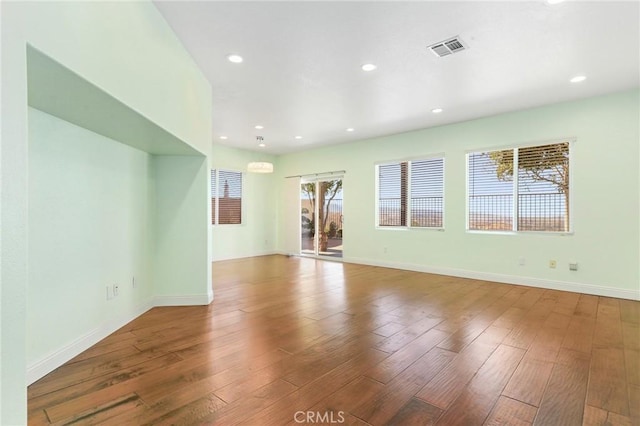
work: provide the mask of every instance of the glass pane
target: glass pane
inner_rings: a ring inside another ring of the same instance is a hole
[[[522,148],[518,149],[518,231],[569,232],[569,143],[561,143],[541,146]]]
[[[315,182],[310,183],[302,183],[301,186],[300,200],[301,208],[301,250],[303,254],[316,254],[315,241],[315,206],[316,202],[315,189]]]
[[[401,163],[378,165],[378,186],[379,190],[378,197],[378,226],[406,226],[407,204],[407,162]]]
[[[334,257],[342,257],[343,218],[342,209],[342,179],[302,183],[300,195],[301,215],[301,254],[309,254]]]
[[[212,168],[211,173],[211,223],[215,225],[216,223],[216,202],[217,196],[216,198],[217,193],[216,184],[216,170]]]
[[[335,257],[342,257],[343,216],[342,207],[343,200],[342,183],[340,178],[335,180],[323,181],[318,183],[320,189],[319,194],[319,204],[321,207],[318,214],[319,220],[319,252],[320,255]]]
[[[218,171],[218,224],[240,224],[242,216],[242,173],[238,172],[226,171]]]
[[[436,227],[441,228],[443,225],[443,203],[444,181],[444,158],[434,158],[432,159],[411,161],[411,227]]]
[[[469,172],[468,193],[469,218],[468,229],[473,230],[513,230],[513,157],[514,151],[510,150],[472,153],[468,155],[468,168]]]

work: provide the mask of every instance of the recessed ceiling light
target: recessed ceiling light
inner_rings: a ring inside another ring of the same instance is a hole
[[[434,108],[436,109],[432,109],[431,112],[437,114],[443,112],[443,109],[441,108]]]
[[[377,67],[376,65],[372,64],[365,64],[361,67],[363,71],[367,71],[367,72],[375,70]]]
[[[265,128],[261,125],[257,125],[256,124],[255,129],[262,129]]]
[[[224,140],[228,139],[228,137],[226,136],[220,136],[219,139]]]
[[[346,131],[348,132],[352,132],[356,129],[352,128],[347,128]]]
[[[294,137],[297,141],[298,140],[302,139],[302,136],[296,136]]]
[[[241,63],[243,62],[243,58],[240,56],[236,54],[231,54],[227,56],[227,58],[228,60],[233,63]]]
[[[546,0],[547,3],[551,5],[554,5],[559,4],[565,1],[566,0]]]
[[[586,76],[582,75],[578,75],[570,79],[571,84],[572,83],[576,83],[581,82],[585,80],[586,80]]]
[[[261,143],[260,142],[259,147],[264,147],[267,145],[265,143]]]

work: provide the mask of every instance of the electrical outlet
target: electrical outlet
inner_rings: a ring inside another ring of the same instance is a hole
[[[555,269],[557,265],[557,261],[555,260],[550,260],[549,263],[549,268],[554,269]]]
[[[572,271],[577,271],[578,269],[578,263],[576,262],[570,262],[569,265],[569,270]]]
[[[117,284],[114,284],[113,287],[113,296],[116,297],[118,296],[119,292],[119,288]]]

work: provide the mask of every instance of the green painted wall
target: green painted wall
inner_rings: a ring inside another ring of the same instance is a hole
[[[30,375],[38,377],[67,360],[60,353],[76,346],[82,350],[154,305],[208,304],[213,296],[209,278],[207,200],[202,198],[208,189],[206,157],[151,155],[35,109],[29,108],[29,273],[27,323],[27,365]],[[118,285],[118,296],[114,295],[113,285]]]
[[[626,92],[490,117],[477,120],[292,154],[277,158],[277,180],[281,192],[285,176],[346,169],[344,184],[345,201],[344,259],[358,262],[380,264],[459,275],[545,286],[556,286],[581,291],[639,298],[639,214],[638,207],[639,95],[636,91]],[[535,234],[504,235],[469,233],[465,231],[466,151],[524,143],[558,140],[574,136],[577,140],[572,153],[573,235],[566,236]],[[445,153],[445,231],[375,229],[375,162],[432,154]],[[280,205],[278,238],[280,251],[291,224],[283,223]],[[568,261],[578,261],[579,272],[568,271]],[[558,269],[549,269],[549,259],[557,259]],[[517,264],[520,256],[526,259],[524,267]]]
[[[155,189],[151,166],[152,156],[69,123],[35,109],[29,109],[29,271],[27,325],[27,364],[31,365],[74,343],[77,339],[101,327],[104,322],[114,317],[130,317],[148,302],[153,293],[151,270],[153,239],[154,233],[149,219],[155,212],[152,194]],[[119,286],[118,296],[107,301],[106,286]],[[136,277],[136,288],[132,284],[132,277]]]
[[[151,2],[1,2],[2,37],[1,42],[2,115],[0,171],[0,222],[2,226],[0,262],[1,305],[0,372],[0,424],[26,424],[26,379],[27,359],[34,359],[27,351],[27,317],[33,318],[27,295],[30,271],[33,265],[29,257],[29,172],[31,160],[28,147],[27,44],[36,49],[92,84],[206,156],[210,155],[211,133],[211,88],[199,69]],[[200,264],[194,272],[186,268],[192,264],[185,262],[175,267],[182,270],[182,281],[201,280],[199,294],[210,292],[209,263]],[[205,166],[193,179],[201,179],[201,196],[190,208],[191,212],[182,211],[179,217],[206,216],[209,208]],[[197,242],[191,248],[195,256],[205,260],[210,258],[207,225],[202,224],[204,245]],[[122,270],[114,273],[125,275],[126,265],[120,264]],[[182,289],[177,282],[174,294],[179,294]],[[177,241],[176,248],[185,249],[181,241]],[[152,161],[149,171],[155,167]],[[116,303],[125,303],[123,298]]]
[[[276,243],[276,208],[277,204],[275,186],[276,179],[273,174],[258,174],[246,172],[247,164],[252,161],[275,161],[275,156],[256,152],[236,149],[218,145],[213,145],[213,168],[243,172],[243,225],[224,225],[212,226],[212,260],[219,260],[268,254],[274,252]]]
[[[208,252],[208,226],[209,208],[208,163],[206,157],[168,156],[154,156],[155,196],[155,219],[154,290],[158,305],[173,304],[182,299],[182,304],[208,304],[212,299],[211,270]],[[205,208],[193,209],[194,204]]]
[[[247,204],[266,205],[280,197],[284,176],[345,169],[345,256],[347,260],[421,268],[449,273],[485,274],[487,278],[539,283],[564,283],[578,290],[600,289],[630,293],[638,290],[640,167],[638,90],[403,134],[283,156],[276,159],[276,174],[246,186],[257,190],[247,197]],[[31,227],[53,241],[57,235],[39,220],[31,224],[31,191],[29,171],[37,159],[29,154],[26,44],[30,44],[207,156],[211,145],[211,87],[151,2],[1,2],[2,122],[0,156],[0,221],[2,228],[0,247],[0,350],[0,424],[26,424],[26,367],[31,355],[27,350],[27,318],[38,318],[30,310],[27,283],[41,282],[42,271],[33,268],[28,245]],[[574,236],[468,234],[464,230],[464,151],[564,137],[576,137],[573,186]],[[446,158],[446,228],[445,232],[375,230],[374,162],[444,151]],[[208,198],[208,167],[205,160],[188,159],[178,168],[179,159],[153,158],[130,151],[110,151],[104,155],[119,157],[134,168],[121,171],[118,178],[127,183],[141,172],[149,173],[146,190],[134,184],[129,195],[139,194],[154,186],[150,202],[173,206],[179,222],[207,217],[208,210],[199,204]],[[185,237],[170,226],[173,218],[160,216],[152,221],[155,230],[165,229],[180,250],[189,250],[195,259],[180,258],[185,274],[198,280],[209,277],[209,254],[202,248],[220,243],[214,258],[238,257],[268,251],[274,235],[271,221],[276,221],[278,249],[290,224],[282,222],[282,205],[276,205],[276,218],[264,214],[247,221],[245,228],[214,230],[218,238],[209,239],[207,225],[187,227]],[[159,283],[160,296],[197,296],[209,291],[208,281],[196,289]],[[240,170],[251,155],[220,149],[220,167]],[[548,270],[548,258],[556,258],[561,266],[573,259],[581,264],[576,274],[562,268]],[[116,280],[146,262],[140,260],[118,262]],[[142,206],[130,206],[131,216],[115,216],[119,224],[138,223]],[[172,193],[173,181],[165,172],[174,174],[180,189],[187,188],[185,199]],[[122,297],[112,303],[136,305],[138,296]],[[132,234],[127,236],[135,248],[143,245],[144,238]],[[161,250],[153,254],[154,262],[170,256]],[[85,281],[87,274],[77,273],[75,283]],[[520,255],[528,260],[524,267],[516,265]],[[54,345],[35,348],[46,354]],[[197,263],[195,272],[185,269]],[[63,292],[76,291],[64,285]],[[110,279],[106,271],[99,279]],[[185,207],[196,202],[201,207]]]

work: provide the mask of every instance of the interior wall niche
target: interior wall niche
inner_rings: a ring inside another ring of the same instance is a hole
[[[31,383],[56,368],[152,307],[158,305],[208,304],[212,299],[208,242],[208,160],[206,155],[36,48],[27,46],[29,125],[29,274],[27,308],[27,382]]]

